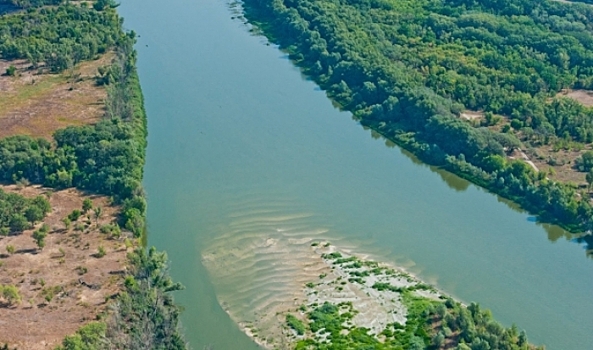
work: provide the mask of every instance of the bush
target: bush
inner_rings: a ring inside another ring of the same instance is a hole
[[[6,75],[11,76],[16,76],[16,72],[17,70],[15,66],[14,65],[10,65],[6,70]]]
[[[104,257],[107,253],[105,248],[101,245],[98,248],[97,252],[95,256],[98,258],[100,258]]]
[[[286,315],[286,322],[289,327],[296,331],[298,335],[302,335],[305,333],[306,329],[304,323],[291,314]]]
[[[19,291],[17,287],[13,285],[0,285],[0,296],[10,305],[18,304],[20,303],[22,299]]]

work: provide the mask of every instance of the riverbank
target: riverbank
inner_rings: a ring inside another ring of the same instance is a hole
[[[373,349],[407,349],[424,348],[441,349],[464,348],[462,344],[473,346],[483,341],[495,348],[506,344],[514,349],[536,349],[527,343],[524,332],[519,332],[516,327],[505,329],[491,319],[490,311],[480,311],[479,305],[473,303],[467,308],[416,277],[395,266],[374,261],[335,246],[326,241],[300,239],[295,241],[267,238],[241,250],[219,246],[210,250],[203,255],[203,262],[214,275],[242,273],[236,269],[252,269],[255,265],[239,266],[246,261],[239,257],[255,249],[265,262],[277,266],[267,279],[256,281],[265,285],[273,282],[277,274],[282,273],[282,279],[289,282],[280,290],[272,287],[276,292],[259,301],[248,301],[250,312],[244,313],[237,309],[232,300],[225,300],[223,295],[219,301],[231,318],[237,322],[242,330],[258,344],[267,349],[340,349],[344,347],[368,346]],[[469,309],[471,323],[457,323],[460,317],[466,317]]]
[[[24,4],[29,10],[0,16],[0,26],[10,28],[10,38],[3,42],[1,67],[7,72],[0,80],[0,87],[4,92],[0,120],[3,130],[0,134],[0,182],[18,185],[6,187],[17,196],[11,201],[25,201],[35,193],[51,198],[42,213],[28,212],[25,220],[14,214],[21,224],[2,228],[1,245],[9,254],[2,254],[0,262],[3,294],[0,298],[0,313],[5,320],[16,319],[0,336],[0,343],[31,349],[54,347],[67,350],[85,348],[151,348],[186,349],[185,344],[177,327],[180,310],[169,293],[183,288],[168,277],[167,255],[145,247],[146,235],[146,199],[141,185],[147,141],[147,120],[142,92],[136,70],[135,33],[123,31],[115,3],[108,1],[88,5],[51,0],[51,7],[45,2]],[[60,26],[67,26],[72,32],[65,35]]]
[[[395,8],[401,7],[400,22],[391,18],[393,13],[380,6],[370,6],[371,12],[362,5],[345,1],[329,1],[320,9],[304,0],[297,3],[246,1],[244,5],[247,19],[260,28],[269,39],[282,47],[296,64],[322,88],[333,101],[353,113],[358,122],[373,129],[414,153],[425,162],[442,167],[518,204],[540,217],[541,221],[555,223],[573,232],[583,232],[590,229],[593,212],[586,184],[555,181],[554,170],[538,171],[521,159],[514,159],[513,151],[524,149],[561,171],[568,162],[581,173],[589,168],[579,166],[592,140],[574,130],[578,124],[582,131],[591,129],[590,122],[580,122],[576,115],[591,115],[591,109],[571,99],[555,97],[561,86],[582,86],[582,77],[572,77],[551,89],[532,86],[518,89],[515,81],[525,63],[508,57],[510,68],[518,70],[512,77],[499,67],[485,67],[472,63],[482,57],[469,49],[486,39],[464,35],[474,29],[474,23],[457,12],[463,5],[451,4],[436,8],[423,2],[410,6],[400,3],[389,5]],[[476,5],[474,11],[486,13],[491,16],[492,24],[508,23],[515,28],[522,26],[499,9]],[[504,50],[505,42],[487,48],[488,53],[499,58],[514,50],[536,49],[527,41]],[[579,155],[558,162],[559,154],[545,158],[550,147],[554,149],[579,150]],[[542,11],[589,11],[585,8],[561,8],[559,3],[545,2],[538,5]],[[485,115],[479,120],[465,120],[459,116],[473,110]],[[488,84],[478,83],[468,71],[479,71],[483,81],[497,80]],[[445,18],[451,24],[448,28],[432,20],[433,15]],[[430,34],[407,33],[408,26],[420,28]],[[460,44],[451,46],[450,39],[453,34],[459,36]],[[547,29],[550,35],[565,36],[566,32]],[[462,64],[455,64],[442,55],[457,57]],[[541,67],[542,80],[557,79],[544,73],[545,69]],[[410,11],[418,13],[417,17],[404,17]],[[559,178],[574,178],[563,173]],[[545,107],[532,109],[534,103]],[[560,117],[570,122],[558,123]],[[500,34],[493,29],[493,37]],[[575,178],[584,179],[582,173]]]

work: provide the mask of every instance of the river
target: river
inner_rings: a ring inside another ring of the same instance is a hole
[[[148,198],[149,244],[169,252],[172,276],[187,287],[175,297],[185,309],[182,320],[188,342],[196,350],[209,346],[217,350],[258,348],[231,319],[217,300],[238,317],[247,317],[268,298],[282,292],[282,254],[270,257],[248,247],[260,240],[270,238],[302,243],[311,238],[327,239],[378,260],[398,264],[464,302],[477,301],[505,325],[516,324],[527,331],[530,340],[554,350],[593,349],[593,261],[587,257],[583,246],[568,240],[560,228],[539,226],[528,214],[511,208],[494,196],[450,174],[439,172],[422,164],[355,123],[348,113],[338,111],[314,83],[306,80],[279,49],[253,34],[224,0],[123,0],[119,10],[125,18],[125,27],[139,33],[139,70],[149,117],[149,145],[144,179]],[[214,247],[227,247],[237,261],[228,262],[229,269],[220,274],[204,268],[203,254]]]

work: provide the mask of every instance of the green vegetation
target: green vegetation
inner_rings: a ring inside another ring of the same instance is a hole
[[[60,4],[64,2],[64,0],[0,0],[0,4],[3,3],[9,3],[16,6],[23,8],[27,8],[38,7],[46,5],[56,5]]]
[[[34,9],[0,17],[0,57],[4,59],[26,59],[35,66],[43,62],[51,72],[60,72],[71,67],[76,63],[94,58],[117,45],[121,39],[121,24],[117,15],[114,10],[97,11],[93,9],[72,4],[66,4],[56,7],[46,7]],[[46,4],[54,4],[62,2],[58,0],[38,0],[36,1],[14,1],[19,5],[27,7],[36,7]]]
[[[92,202],[89,198],[85,198],[83,202],[82,209],[83,213],[87,214],[86,213],[93,208],[93,206]]]
[[[33,232],[32,236],[36,243],[39,249],[43,249],[45,246],[45,239],[47,235],[49,230],[49,226],[45,224],[40,228],[40,229]]]
[[[126,290],[116,300],[113,307],[114,311],[118,316],[108,323],[107,334],[114,348],[123,349],[185,350],[186,346],[178,331],[177,326],[180,310],[174,303],[170,293],[182,289],[181,285],[172,281],[168,274],[166,254],[157,252],[153,247],[147,251],[140,248],[129,256],[132,266],[132,271],[125,281]]]
[[[13,285],[0,285],[0,297],[4,299],[8,305],[12,305],[21,303],[22,298],[17,287]]]
[[[106,330],[106,326],[104,323],[96,322],[92,322],[79,329],[74,335],[66,337],[61,346],[56,348],[56,350],[99,350],[104,349],[104,341]]]
[[[466,308],[451,299],[441,302],[415,296],[412,292],[406,291],[402,295],[408,311],[407,322],[403,325],[396,323],[391,324],[380,334],[385,341],[381,342],[374,336],[368,333],[368,329],[353,326],[351,321],[356,313],[348,302],[335,305],[327,302],[315,308],[307,314],[310,321],[306,330],[315,334],[308,338],[297,342],[296,349],[324,349],[328,350],[335,349],[403,350],[440,349],[447,343],[447,348],[460,350],[475,349],[494,349],[527,350],[536,348],[527,342],[527,337],[514,326],[506,329],[492,319],[490,312],[481,310],[478,304],[472,304]]]
[[[94,255],[98,258],[101,258],[105,256],[107,254],[105,249],[101,244],[98,248],[97,253]]]
[[[288,326],[292,329],[297,332],[298,335],[304,335],[306,328],[303,322],[290,313],[286,317],[286,322]]]
[[[45,287],[41,290],[41,294],[48,303],[52,301],[55,296],[63,291],[63,287],[61,286],[55,286],[51,287]],[[44,286],[45,282],[41,282],[42,286]]]
[[[16,72],[17,70],[15,66],[14,65],[10,65],[7,69],[6,67],[6,75],[11,76],[16,76]]]
[[[570,99],[555,97],[564,88],[593,89],[593,23],[593,8],[586,6],[571,6],[556,1],[522,0],[487,1],[459,0],[372,0],[364,1],[342,0],[246,0],[245,5],[247,17],[262,28],[267,35],[289,53],[291,58],[327,92],[329,96],[345,109],[352,111],[359,121],[413,152],[427,162],[438,165],[512,200],[549,221],[558,223],[573,231],[593,229],[593,210],[588,200],[572,185],[551,181],[522,161],[510,159],[507,155],[513,150],[525,146],[537,147],[544,144],[589,143],[593,141],[593,110]],[[496,127],[479,127],[458,117],[465,109],[485,111],[485,126],[505,122],[507,133],[499,132]]]
[[[116,52],[113,62],[99,71],[97,83],[105,86],[107,93],[105,117],[95,125],[73,126],[56,132],[52,141],[22,136],[9,137],[0,140],[0,181],[8,183],[22,182],[38,184],[57,189],[75,187],[88,192],[110,196],[121,208],[120,225],[138,237],[145,235],[146,203],[141,185],[143,173],[147,131],[143,99],[136,70],[135,32],[123,33],[121,20],[114,9],[118,5],[112,0],[99,0],[89,5],[59,0],[9,0],[12,4],[29,9],[0,17],[0,59],[26,59],[36,66],[58,72],[70,68],[78,62],[96,58],[109,51]],[[170,293],[182,288],[169,279],[166,265],[167,256],[152,249],[147,252],[141,247],[129,256],[131,267],[125,281],[125,289],[112,303],[102,322],[89,324],[65,339],[60,349],[103,349],[107,346],[122,349],[186,349],[177,327],[180,310],[173,302]],[[49,203],[36,199],[26,203],[31,210],[12,203],[6,208],[18,208],[16,214],[2,210],[0,225],[11,225],[12,216],[31,220],[21,222],[19,227],[29,227],[49,211]],[[91,200],[86,200],[80,210],[75,210],[62,220],[67,229],[93,208]],[[48,302],[61,291],[60,287],[43,287],[42,294]],[[43,246],[47,230],[43,228],[33,235],[39,247]],[[0,210],[4,208],[4,197],[14,201],[22,199],[1,192]],[[119,225],[104,228],[116,238],[120,233]],[[104,211],[100,208],[94,208],[94,216],[97,221]],[[84,266],[76,269],[82,275],[88,271]],[[97,255],[103,255],[107,252],[99,246]],[[132,245],[130,240],[126,240],[127,248]],[[34,205],[43,209],[40,214]]]
[[[34,198],[29,199],[17,194],[11,193],[7,193],[0,188],[0,233],[3,235],[20,232],[24,230],[32,228],[34,224],[40,221],[51,211],[51,207],[47,199],[42,196],[38,196]],[[0,147],[0,154],[3,151]]]
[[[117,57],[113,64],[114,80],[108,87],[107,117],[95,125],[71,127],[57,131],[54,136],[55,142],[23,136],[8,137],[0,140],[0,181],[13,182],[23,179],[49,187],[58,188],[77,187],[81,189],[111,196],[119,203],[123,204],[122,219],[122,226],[131,231],[139,238],[145,229],[144,216],[146,205],[141,187],[146,143],[146,123],[141,92],[135,70],[134,33],[118,38]],[[69,219],[74,222],[79,218],[73,213]]]

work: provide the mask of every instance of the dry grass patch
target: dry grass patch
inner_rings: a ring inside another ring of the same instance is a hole
[[[587,107],[593,106],[593,91],[585,90],[577,90],[567,89],[560,92],[556,97],[565,97],[573,99]]]
[[[542,171],[546,172],[548,177],[554,180],[568,183],[569,182],[577,185],[586,186],[586,181],[585,179],[586,173],[577,171],[574,167],[576,159],[580,157],[584,151],[570,150],[566,150],[562,149],[557,151],[553,151],[553,147],[546,146],[544,147],[538,147],[535,155],[530,158],[537,167]]]
[[[104,101],[107,93],[103,87],[96,86],[94,77],[97,73],[98,67],[108,65],[111,61],[113,54],[107,54],[97,60],[84,62],[78,65],[72,70],[68,70],[60,74],[37,74],[25,60],[9,61],[0,60],[0,92],[0,137],[15,135],[28,135],[38,137],[50,138],[54,131],[72,125],[88,124],[95,122],[103,115]],[[17,69],[17,76],[9,76],[3,73],[13,64]]]
[[[1,186],[5,191],[16,192],[27,197],[45,194],[49,195],[52,211],[43,222],[50,227],[44,250],[39,250],[32,236],[33,229],[16,236],[0,238],[0,284],[17,286],[22,299],[20,303],[0,305],[0,343],[6,342],[21,349],[35,350],[53,348],[60,343],[65,336],[73,333],[84,324],[92,320],[105,309],[107,301],[121,290],[122,274],[127,264],[125,234],[115,239],[111,234],[101,233],[100,227],[110,224],[115,220],[119,208],[110,206],[107,198],[98,196],[86,196],[78,190],[70,189],[55,192],[36,186],[20,188],[16,186]],[[102,207],[102,214],[96,219],[93,209],[75,221],[66,229],[62,219],[76,209],[81,210],[84,198],[91,198],[94,207]],[[104,257],[97,254],[102,248],[105,252]],[[9,245],[15,249],[12,254],[8,252]]]

